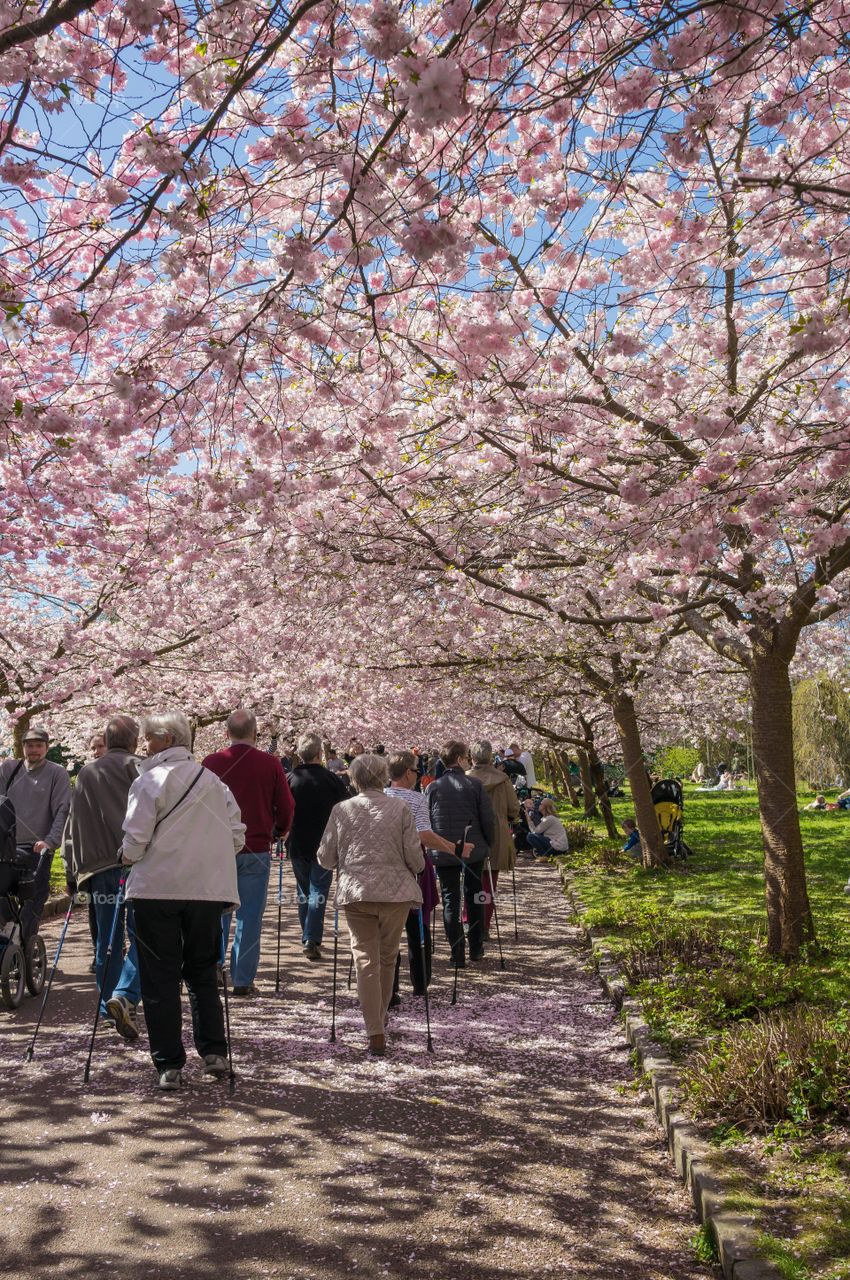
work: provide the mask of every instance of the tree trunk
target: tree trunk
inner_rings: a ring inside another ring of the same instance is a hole
[[[608,788],[603,766],[596,752],[595,747],[589,747],[588,754],[590,772],[598,802],[605,823],[607,836],[612,839],[619,837],[608,793]]]
[[[23,749],[23,738],[29,727],[32,718],[30,714],[25,712],[13,726],[13,754],[15,758],[22,759],[24,754]]]
[[[765,889],[768,929],[768,948],[774,954],[790,959],[796,957],[803,941],[814,938],[814,927],[807,891],[803,850],[797,803],[792,724],[792,695],[788,663],[769,646],[756,643],[749,677],[752,705],[752,740],[764,853]]]
[[[613,696],[611,702],[613,716],[620,740],[626,774],[629,784],[641,843],[643,866],[661,865],[666,862],[660,830],[651,796],[651,788],[644,761],[639,727],[632,697],[627,694],[620,693]]]
[[[575,808],[579,808],[579,799],[571,777],[569,766],[569,758],[567,752],[563,751],[558,751],[557,757],[564,784],[571,803]]]
[[[582,792],[584,808],[584,817],[590,819],[598,816],[599,812],[592,780],[587,752],[579,747],[577,754],[582,787]]]
[[[561,799],[564,793],[562,786],[555,756],[554,750],[546,750],[544,754],[545,774],[544,774],[547,784],[553,792],[556,799]]]

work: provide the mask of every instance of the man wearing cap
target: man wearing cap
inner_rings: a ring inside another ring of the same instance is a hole
[[[0,794],[7,794],[14,805],[16,817],[16,844],[30,867],[36,871],[33,897],[24,904],[21,915],[21,929],[24,942],[37,932],[39,920],[49,892],[50,873],[54,852],[59,845],[71,803],[71,788],[67,769],[46,759],[50,739],[47,730],[41,727],[32,727],[25,733],[23,741],[24,760],[6,759],[0,765]],[[7,923],[9,916],[5,905],[0,905],[0,925]]]

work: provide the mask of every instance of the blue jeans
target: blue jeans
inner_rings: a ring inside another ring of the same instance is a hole
[[[297,885],[299,918],[302,930],[302,944],[320,944],[322,940],[325,907],[333,876],[332,871],[324,869],[314,860],[292,857],[291,862]]]
[[[116,866],[97,873],[89,878],[85,885],[86,890],[91,896],[97,925],[97,938],[95,951],[96,981],[103,991],[102,1017],[106,1015],[105,1001],[115,995],[123,995],[135,1005],[140,1001],[140,993],[134,924],[131,904],[121,908],[117,919],[108,972],[104,975],[106,968],[106,959],[120,880],[126,869]],[[126,959],[123,955],[126,922],[130,945]]]
[[[548,856],[554,852],[551,842],[547,836],[530,832],[527,837],[528,843],[536,856]]]
[[[237,879],[240,904],[236,912],[236,924],[230,956],[230,968],[231,982],[234,987],[249,987],[253,982],[258,969],[262,920],[266,904],[271,862],[271,856],[268,851],[258,852],[244,852],[237,855]],[[222,917],[222,959],[226,950],[231,920],[231,913]]]

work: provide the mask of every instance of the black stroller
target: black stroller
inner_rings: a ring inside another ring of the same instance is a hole
[[[682,786],[678,779],[665,779],[657,782],[652,788],[651,795],[656,815],[664,840],[665,851],[668,857],[682,860],[691,855],[692,851],[685,842],[683,837],[684,817],[684,803]]]
[[[39,995],[44,987],[47,969],[46,947],[38,932],[23,940],[21,915],[24,904],[34,896],[38,858],[14,845],[15,818],[13,805],[6,796],[0,799],[0,903],[3,907],[4,924],[0,925],[0,1002],[8,1009],[17,1008],[23,1000],[25,988],[34,996]]]

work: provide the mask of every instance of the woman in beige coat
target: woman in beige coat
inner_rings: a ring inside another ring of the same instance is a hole
[[[358,795],[333,807],[318,852],[318,862],[325,868],[337,871],[336,906],[344,911],[355,963],[358,995],[366,1026],[370,1053],[383,1056],[386,1046],[384,1030],[400,941],[408,912],[423,902],[416,876],[424,869],[424,856],[412,816],[406,802],[383,794],[389,780],[386,757],[363,753],[350,762],[349,775]]]
[[[498,881],[499,872],[512,870],[516,864],[516,851],[511,826],[520,816],[520,805],[514,786],[508,775],[493,765],[493,747],[489,741],[483,740],[474,744],[470,753],[474,767],[467,773],[481,782],[491,801],[496,819],[496,839],[490,849],[490,863],[492,871],[492,886],[494,891]],[[483,885],[487,898],[485,909],[485,933],[489,933],[493,909],[489,877],[485,872]]]

